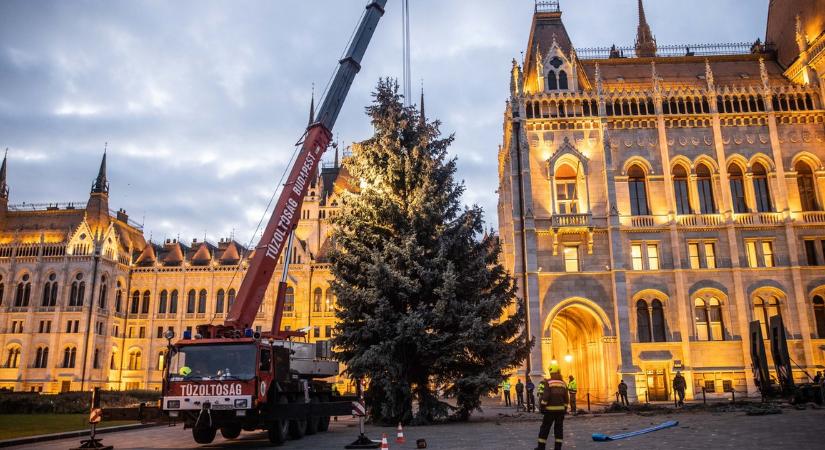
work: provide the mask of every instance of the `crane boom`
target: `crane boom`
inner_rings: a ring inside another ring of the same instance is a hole
[[[224,323],[225,328],[240,330],[251,327],[272,277],[282,251],[298,221],[304,197],[312,178],[316,173],[318,164],[332,137],[332,130],[356,75],[360,71],[361,62],[384,10],[387,0],[371,0],[368,5],[344,57],[340,61],[332,82],[314,122],[307,128],[304,141],[270,218],[249,264],[248,269],[239,289],[237,297]],[[283,291],[286,284],[281,281],[273,326],[273,334],[279,331],[280,314],[283,308]]]

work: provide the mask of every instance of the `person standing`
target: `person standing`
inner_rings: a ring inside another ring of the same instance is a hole
[[[629,406],[628,398],[627,395],[627,391],[628,387],[622,378],[618,386],[618,392],[621,400],[621,404],[625,406]]]
[[[535,399],[534,397],[535,385],[530,378],[527,378],[526,388],[527,406],[527,410],[532,413],[535,409]]]
[[[502,388],[505,404],[505,406],[511,406],[511,398],[510,393],[511,385],[509,381],[510,380],[505,379],[502,383]]]
[[[571,414],[576,414],[577,410],[576,398],[577,390],[577,382],[572,375],[569,375],[567,387],[570,401],[569,400]]]
[[[680,407],[684,406],[684,402],[686,386],[686,379],[682,376],[680,371],[677,371],[672,383],[673,389],[677,397],[677,406]]]
[[[526,410],[524,403],[524,385],[521,380],[522,379],[518,379],[515,387],[517,398],[517,407],[519,408],[523,408]]]
[[[538,441],[538,445],[535,450],[545,450],[551,426],[553,427],[555,441],[554,450],[561,450],[563,441],[563,424],[566,412],[566,406],[569,401],[568,389],[566,384],[563,380],[557,363],[552,363],[549,368],[550,379],[543,381],[541,384],[545,385],[539,404],[540,411],[543,415],[543,420],[539,432]]]

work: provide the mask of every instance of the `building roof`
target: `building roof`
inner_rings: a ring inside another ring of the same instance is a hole
[[[777,54],[777,59],[782,68],[787,68],[800,54],[796,38],[796,16],[799,15],[802,30],[811,42],[825,31],[825,0],[770,0],[765,37],[766,42],[774,44]]]

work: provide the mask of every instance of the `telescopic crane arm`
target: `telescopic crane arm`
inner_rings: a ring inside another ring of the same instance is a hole
[[[361,62],[384,10],[387,0],[371,0],[368,5],[344,57],[340,61],[332,82],[313,123],[308,126],[304,141],[270,218],[252,257],[236,298],[225,321],[223,329],[243,330],[251,327],[284,248],[299,219],[303,201],[312,178],[316,173],[319,161],[328,147],[332,137],[332,130],[356,75],[360,71]],[[280,335],[280,320],[284,305],[285,280],[280,280],[272,331],[273,335]]]

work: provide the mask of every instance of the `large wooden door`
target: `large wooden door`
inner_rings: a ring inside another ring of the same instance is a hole
[[[667,375],[664,369],[647,370],[647,377],[648,395],[650,401],[668,401]]]

